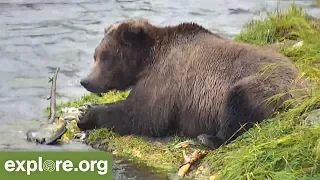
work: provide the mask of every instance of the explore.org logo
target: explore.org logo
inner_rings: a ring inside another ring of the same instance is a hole
[[[84,172],[91,171],[95,171],[100,175],[106,175],[108,172],[108,161],[106,160],[94,160],[86,161],[88,160],[83,160],[78,163],[77,167],[74,167],[73,161],[69,160],[47,160],[43,161],[42,157],[38,157],[38,161],[32,160],[7,160],[4,165],[5,170],[9,172],[19,171],[26,172],[27,176],[31,174],[31,172],[40,171],[40,172],[45,171],[53,172],[54,171],[66,171],[64,172],[79,171]]]
[[[2,167],[0,170],[0,179],[12,179],[17,180],[21,179],[26,180],[30,177],[30,179],[35,180],[38,178],[43,180],[43,178],[54,177],[68,178],[87,179],[89,178],[94,179],[98,179],[100,178],[106,180],[112,179],[112,158],[108,153],[104,152],[95,151],[89,152],[22,152],[0,152],[0,162]]]

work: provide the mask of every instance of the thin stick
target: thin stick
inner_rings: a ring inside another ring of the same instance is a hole
[[[56,87],[57,75],[60,69],[61,68],[57,68],[53,77],[54,78],[50,78],[49,83],[51,82],[52,84],[50,97],[47,99],[50,99],[50,113],[48,123],[53,123],[55,121],[56,117]]]

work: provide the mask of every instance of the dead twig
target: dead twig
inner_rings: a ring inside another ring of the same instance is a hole
[[[183,154],[184,162],[179,168],[178,172],[178,176],[183,177],[188,173],[191,167],[194,163],[200,159],[205,155],[206,155],[206,152],[199,150],[195,150],[192,154],[188,156],[186,155],[184,150],[183,149]]]
[[[53,77],[51,78],[49,78],[49,83],[51,82],[52,84],[50,96],[48,99],[49,100],[50,98],[50,111],[48,123],[53,123],[55,121],[56,117],[56,87],[57,75],[60,69],[61,68],[57,68]]]

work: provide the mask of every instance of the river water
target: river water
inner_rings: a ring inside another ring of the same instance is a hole
[[[260,12],[273,10],[277,7],[282,9],[287,7],[293,2],[288,0],[165,0],[49,0],[0,0],[0,124],[0,134],[4,136],[0,140],[0,150],[91,150],[91,148],[79,143],[74,143],[59,147],[53,147],[37,146],[24,140],[24,134],[28,129],[38,126],[39,122],[35,120],[45,118],[42,110],[50,104],[46,99],[50,94],[50,85],[47,78],[52,76],[56,67],[60,67],[57,85],[58,97],[58,102],[63,102],[78,98],[87,92],[80,86],[79,80],[88,73],[92,64],[94,49],[100,41],[103,35],[103,27],[110,24],[127,18],[140,17],[149,19],[153,24],[162,25],[172,25],[186,21],[194,21],[215,32],[227,38],[239,33],[244,23],[254,18],[261,18]],[[157,179],[143,170],[118,163],[114,167],[115,179],[128,179],[132,177],[139,179]],[[320,12],[315,2],[311,0],[295,0],[296,4],[303,6],[310,15],[319,16]]]

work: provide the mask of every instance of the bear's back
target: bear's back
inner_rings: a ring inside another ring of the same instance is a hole
[[[297,75],[297,71],[291,62],[290,59],[270,49],[262,48],[217,37],[211,34],[205,33],[189,38],[180,40],[171,45],[170,49],[166,55],[159,59],[159,63],[155,71],[152,71],[155,78],[163,77],[161,82],[154,87],[156,89],[164,89],[163,87],[171,87],[166,90],[171,91],[170,96],[175,99],[175,103],[179,108],[180,119],[190,119],[190,121],[202,119],[202,123],[191,122],[189,126],[183,123],[184,131],[196,134],[195,129],[201,129],[206,133],[210,133],[216,124],[208,121],[216,121],[221,107],[224,103],[226,95],[232,86],[242,79],[259,73],[263,68],[269,64],[280,64],[285,63],[286,65],[281,67],[280,70],[272,74],[272,78],[278,79],[279,83],[286,82],[282,78],[288,78],[293,80]],[[168,92],[165,90],[162,92]]]
[[[265,67],[269,65],[282,64],[286,64],[284,68],[288,71],[297,71],[293,65],[290,59],[275,51],[267,48],[251,45],[217,37],[215,34],[206,33],[202,33],[191,37],[182,37],[170,44],[167,52],[158,59],[159,62],[156,65],[156,69],[163,74],[170,74],[176,78],[177,82],[180,82],[195,76],[199,79],[204,79],[211,78],[218,82],[231,85],[241,79],[259,72]]]

